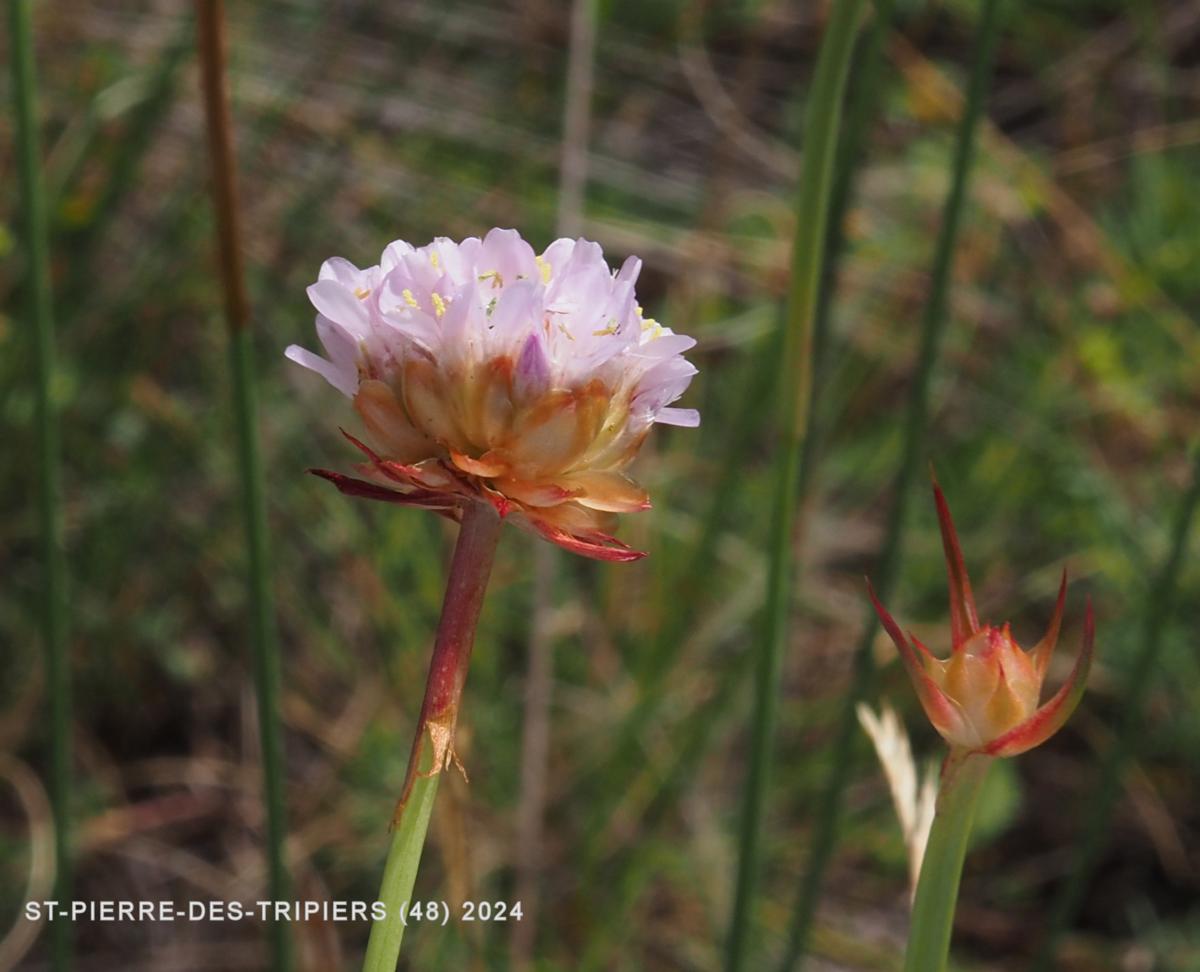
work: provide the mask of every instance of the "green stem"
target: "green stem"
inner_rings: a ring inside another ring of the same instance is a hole
[[[411,898],[441,773],[432,772],[434,749],[424,734],[419,771],[393,834],[378,897],[386,909],[386,916],[373,924],[363,967],[364,972],[393,972],[397,964],[405,927],[399,916]]]
[[[1122,714],[1114,744],[1107,748],[1097,782],[1088,797],[1086,821],[1076,844],[1071,875],[1055,900],[1048,925],[1049,929],[1031,967],[1032,972],[1048,972],[1053,966],[1057,941],[1074,916],[1109,831],[1110,818],[1117,799],[1126,763],[1136,748],[1139,731],[1143,725],[1143,700],[1154,675],[1158,672],[1158,660],[1164,641],[1163,635],[1172,615],[1176,592],[1192,527],[1200,502],[1200,447],[1195,447],[1192,480],[1178,507],[1173,524],[1170,550],[1149,591],[1140,648],[1125,681],[1125,693],[1119,710]]]
[[[404,933],[406,908],[412,894],[440,774],[455,760],[453,737],[478,621],[503,523],[490,506],[481,502],[467,505],[452,560],[420,716],[417,725],[407,773],[378,898],[387,910],[372,926],[362,972],[395,972]]]
[[[738,867],[725,964],[727,972],[739,972],[745,963],[752,909],[758,875],[762,827],[776,721],[783,653],[788,631],[792,569],[793,533],[800,460],[807,431],[812,382],[812,337],[826,233],[830,195],[843,95],[857,30],[865,0],[844,0],[834,6],[817,62],[805,129],[805,162],[801,174],[796,207],[796,224],[779,388],[784,393],[780,449],[782,453],[775,489],[763,638],[757,662],[750,762],[743,800]]]
[[[61,451],[57,407],[54,399],[55,351],[44,194],[41,177],[30,0],[10,0],[10,44],[18,165],[23,209],[28,281],[28,306],[34,333],[36,380],[36,426],[39,445],[38,519],[43,570],[42,631],[50,709],[51,760],[50,787],[54,816],[56,866],[54,896],[59,902],[72,899],[71,809],[70,677],[66,641],[67,605],[60,480]],[[70,922],[51,922],[53,967],[63,971],[71,966],[72,943]]]
[[[238,456],[246,536],[250,621],[264,785],[268,892],[274,901],[289,900],[289,887],[284,848],[287,827],[284,796],[283,744],[279,713],[280,664],[274,612],[267,531],[263,465],[258,440],[257,400],[249,306],[242,258],[232,125],[225,71],[226,41],[224,10],[221,0],[197,0],[197,37],[212,176],[212,194],[217,226],[217,251],[228,330]],[[270,922],[273,970],[284,972],[291,967],[291,946],[288,925],[282,921]]]
[[[934,819],[923,859],[913,906],[908,944],[905,955],[904,972],[942,972],[946,967],[963,864],[978,799],[994,758],[952,750],[945,763]]]
[[[885,537],[873,578],[882,598],[892,588],[900,555],[908,501],[925,446],[934,366],[937,361],[946,320],[950,278],[982,110],[1000,32],[1002,0],[985,0],[976,38],[966,101],[959,125],[951,181],[935,252],[929,298],[923,315],[917,364],[908,400],[902,450]],[[796,967],[805,947],[821,891],[824,873],[837,842],[843,796],[849,780],[854,741],[857,733],[856,704],[868,695],[874,678],[873,647],[878,621],[870,607],[865,611],[863,632],[855,651],[851,688],[844,697],[831,748],[829,776],[818,804],[811,854],[796,903],[789,942],[781,968],[786,972]]]

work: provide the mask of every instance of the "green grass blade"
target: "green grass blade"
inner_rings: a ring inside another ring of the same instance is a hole
[[[878,114],[884,88],[881,77],[884,60],[882,53],[883,43],[892,25],[895,0],[875,0],[873,18],[855,53],[849,84],[845,117],[831,195],[825,254],[815,316],[812,352],[814,379],[810,403],[811,419],[800,462],[798,503],[802,504],[807,495],[808,478],[813,470],[820,442],[821,424],[819,410],[821,389],[819,380],[828,351],[828,340],[837,273],[846,243],[845,224],[864,158],[867,135]]]
[[[1191,483],[1181,501],[1172,525],[1171,546],[1165,562],[1149,589],[1142,642],[1129,674],[1122,706],[1122,719],[1113,744],[1108,748],[1095,785],[1086,798],[1087,815],[1075,847],[1070,875],[1055,899],[1048,924],[1048,931],[1031,968],[1032,972],[1048,972],[1053,969],[1056,944],[1075,915],[1104,843],[1127,761],[1136,748],[1138,733],[1144,725],[1142,709],[1145,695],[1158,666],[1165,628],[1171,617],[1178,580],[1184,564],[1191,529],[1200,501],[1200,446],[1195,452]]]
[[[251,633],[264,778],[267,832],[268,891],[273,901],[289,900],[288,881],[284,857],[286,827],[282,741],[279,711],[280,666],[268,552],[263,466],[258,441],[257,399],[248,304],[241,253],[232,129],[225,75],[225,32],[223,4],[218,0],[197,0],[197,37],[200,57],[212,171],[219,262],[230,338],[230,357],[234,396],[234,412],[246,534]],[[291,967],[290,935],[286,922],[271,922],[273,968],[281,972]]]
[[[821,364],[825,355],[836,269],[844,245],[844,223],[854,192],[866,134],[878,108],[880,49],[891,20],[892,0],[880,0],[869,39],[855,56],[850,95],[831,196],[825,257],[813,331],[812,354],[814,378],[810,396],[811,418],[800,461],[797,503],[802,505],[817,452]],[[675,588],[692,592],[693,601],[704,604],[721,574],[711,568],[722,529],[744,478],[744,462],[757,440],[745,432],[762,413],[773,392],[782,335],[781,327],[766,340],[753,365],[737,412],[721,449],[717,483],[701,521],[700,533],[684,563],[684,568]],[[606,766],[623,766],[636,760],[645,726],[660,723],[659,713],[671,697],[662,686],[681,656],[693,617],[688,611],[671,612],[656,636],[654,649],[646,653],[648,660],[637,703],[618,731]],[[681,758],[661,780],[643,819],[651,822],[658,818],[653,808],[666,808],[705,751],[715,723],[710,717],[711,703],[693,720],[688,720],[677,732],[683,751],[694,759]],[[591,800],[593,808],[584,845],[592,847],[601,830],[612,820],[611,792],[599,787]],[[742,665],[722,680],[722,696],[734,697],[746,673]],[[724,687],[732,681],[734,690],[726,694]]]
[[[960,122],[953,165],[953,173],[935,253],[930,294],[923,317],[917,366],[907,408],[901,465],[897,475],[892,507],[874,578],[877,590],[891,591],[899,559],[908,500],[925,447],[931,385],[945,324],[950,277],[981,113],[1000,32],[1002,0],[987,0],[977,34],[966,103]],[[871,649],[877,628],[873,611],[865,611],[864,630],[855,652],[851,687],[838,714],[828,778],[819,803],[809,861],[798,894],[781,969],[785,972],[796,968],[805,950],[826,869],[837,839],[844,792],[848,783],[854,739],[857,732],[855,705],[869,693],[875,675]]]
[[[54,811],[56,871],[53,895],[57,901],[72,900],[70,693],[69,661],[67,655],[67,605],[60,480],[61,450],[57,410],[54,399],[55,349],[45,205],[40,159],[30,1],[10,0],[10,56],[12,71],[18,172],[24,213],[23,230],[27,264],[27,297],[35,344],[36,424],[39,447],[38,517],[43,571],[42,634],[50,712],[50,792]],[[50,930],[54,968],[64,970],[72,965],[72,942],[70,922],[53,921]]]
[[[744,792],[734,901],[726,947],[726,970],[736,972],[745,966],[758,873],[762,830],[778,704],[783,652],[787,636],[792,574],[793,531],[801,454],[809,423],[812,376],[812,340],[843,94],[864,0],[845,0],[834,7],[820,51],[806,119],[805,161],[801,175],[796,208],[797,221],[778,390],[782,396],[780,455],[774,498],[763,637],[757,661],[749,769]]]

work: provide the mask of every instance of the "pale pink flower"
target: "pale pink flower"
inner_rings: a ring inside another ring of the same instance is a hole
[[[631,560],[642,556],[611,536],[615,513],[648,509],[648,496],[624,472],[654,423],[697,426],[697,411],[672,407],[697,371],[681,354],[696,342],[644,317],[633,290],[642,262],[633,256],[614,274],[597,243],[560,238],[538,256],[515,230],[494,229],[483,239],[437,239],[423,248],[396,241],[385,249],[380,265],[361,270],[339,257],[326,262],[308,293],[318,312],[316,326],[326,359],[295,345],[286,349],[288,358],[316,372],[352,400],[364,424],[366,443],[348,436],[369,458],[359,469],[367,481],[315,469],[348,494],[434,509],[458,519],[464,504],[483,500],[517,523],[574,552],[606,560]]]

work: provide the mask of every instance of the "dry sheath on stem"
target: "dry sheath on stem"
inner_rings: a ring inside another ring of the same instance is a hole
[[[377,265],[362,270],[342,259],[327,260],[309,293],[326,359],[293,345],[287,357],[318,373],[351,400],[362,422],[363,438],[346,435],[366,457],[355,477],[327,470],[314,470],[349,495],[433,510],[462,524],[381,893],[388,915],[373,927],[365,968],[394,969],[404,931],[399,912],[411,892],[439,773],[456,760],[453,737],[476,624],[502,521],[507,520],[570,551],[601,560],[630,561],[644,556],[612,536],[616,513],[648,509],[648,494],[624,474],[654,423],[696,426],[696,411],[672,407],[696,371],[681,355],[696,343],[645,316],[633,293],[641,262],[632,256],[614,273],[596,243],[560,238],[539,255],[515,231],[494,229],[483,239],[438,239],[423,248],[392,242]]]

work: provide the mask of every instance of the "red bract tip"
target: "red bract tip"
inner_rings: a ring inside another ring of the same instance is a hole
[[[947,503],[931,467],[932,485],[947,566],[949,585],[952,649],[957,650],[965,641],[979,630],[980,626],[973,594],[960,545]]]

